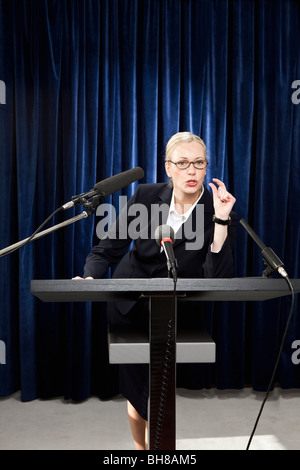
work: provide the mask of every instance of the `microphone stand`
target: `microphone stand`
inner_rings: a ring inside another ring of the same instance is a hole
[[[36,240],[57,230],[71,224],[76,222],[84,218],[86,218],[93,214],[95,209],[99,204],[99,200],[100,196],[95,196],[90,202],[82,197],[81,199],[81,203],[86,209],[80,214],[65,221],[51,227],[41,232],[35,234],[31,236],[5,248],[0,251],[0,257],[13,251],[34,240]]]
[[[272,248],[266,246],[249,225],[245,220],[246,219],[241,219],[240,222],[247,232],[259,247],[261,250],[264,264],[266,267],[261,276],[265,278],[270,278],[272,273],[276,271],[283,277],[288,277],[287,273],[284,268],[284,264],[272,249]]]
[[[167,262],[168,272],[168,276],[169,278],[173,278],[175,283],[177,280],[177,272],[178,266],[176,258],[172,263],[168,258]]]

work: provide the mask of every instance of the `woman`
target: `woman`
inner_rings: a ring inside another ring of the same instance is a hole
[[[205,144],[201,138],[188,132],[179,132],[170,139],[166,148],[165,170],[171,182],[139,185],[135,194],[130,200],[118,219],[108,231],[107,235],[93,248],[86,261],[84,272],[84,279],[103,278],[109,267],[118,264],[113,276],[117,278],[168,277],[166,258],[153,237],[153,218],[151,214],[154,206],[160,208],[167,205],[168,211],[162,217],[162,223],[173,227],[176,237],[173,247],[178,264],[178,277],[192,278],[233,277],[233,260],[232,251],[235,234],[236,217],[232,210],[235,199],[227,190],[223,182],[215,178],[209,185],[212,191],[212,198],[204,183],[208,163]],[[137,450],[147,449],[148,368],[143,365],[121,365],[120,370],[120,391],[127,399],[129,420],[135,444]],[[127,302],[108,303],[108,317],[110,327],[128,325],[148,329],[148,310],[145,301]],[[128,232],[124,237],[124,220],[128,227],[134,218],[133,213],[134,204],[144,205],[148,218],[143,220],[140,236],[136,237],[133,248],[128,252],[132,239]],[[196,234],[194,241],[187,237],[187,226],[189,231]],[[199,219],[198,203],[204,208],[203,217]],[[202,240],[200,245],[195,243],[199,232]]]

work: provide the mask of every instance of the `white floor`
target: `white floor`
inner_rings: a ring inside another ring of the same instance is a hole
[[[102,401],[94,396],[81,403],[65,402],[62,398],[47,400],[35,400],[25,403],[20,401],[20,393],[8,397],[0,398],[0,450],[134,450],[127,416],[125,400],[120,396],[108,401]],[[176,402],[176,450],[245,450],[265,394],[254,392],[250,389],[220,391],[214,390],[191,391],[178,388]],[[300,450],[300,390],[284,390],[276,389],[269,395],[250,446],[250,450]]]

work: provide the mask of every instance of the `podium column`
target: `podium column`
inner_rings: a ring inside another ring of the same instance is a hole
[[[149,317],[150,327],[150,355],[149,378],[150,389],[149,392],[149,426],[148,446],[150,450],[176,450],[176,346],[177,324],[177,298],[170,296],[163,297],[157,296],[151,296],[149,303],[150,313]]]

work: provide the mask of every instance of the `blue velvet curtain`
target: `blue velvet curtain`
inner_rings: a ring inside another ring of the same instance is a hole
[[[17,0],[0,0],[0,160],[1,164],[0,181],[0,249],[28,237],[55,209],[71,199],[73,195],[89,190],[98,181],[139,165],[145,172],[144,182],[164,181],[164,150],[167,140],[177,131],[187,130],[202,136],[207,145],[210,163],[206,179],[222,178],[237,199],[236,211],[283,260],[290,278],[299,278],[300,236],[299,211],[300,189],[300,104],[294,82],[300,79],[300,3],[293,0]],[[0,340],[6,356],[0,365],[0,396],[6,396],[20,389],[22,400],[60,396],[80,401],[93,394],[106,399],[118,393],[117,370],[107,362],[105,305],[81,304],[49,304],[38,301],[30,293],[30,279],[63,279],[82,273],[85,258],[95,240],[95,217],[90,217],[32,243],[0,259]],[[265,390],[268,384],[291,304],[288,298],[261,302],[236,302],[210,304],[208,314],[211,330],[217,344],[217,364],[195,367],[193,387],[242,388],[250,384],[255,390]],[[283,388],[300,387],[300,366],[292,362],[292,342],[300,338],[299,304],[297,300],[275,381]],[[239,225],[235,252],[236,276],[261,276],[264,267],[260,251]],[[73,208],[55,216],[48,226],[70,218],[82,210]],[[130,197],[135,184],[121,192]],[[117,205],[119,191],[108,200]]]

